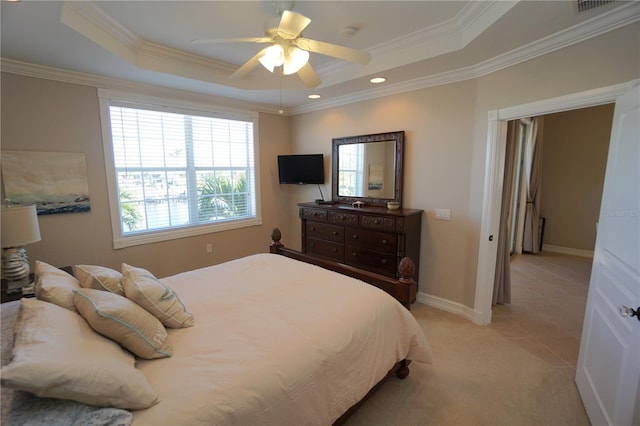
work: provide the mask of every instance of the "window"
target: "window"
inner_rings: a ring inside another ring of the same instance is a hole
[[[338,194],[346,196],[359,196],[363,194],[364,170],[364,159],[363,144],[345,144],[340,146],[339,166],[340,174],[339,189]]]
[[[257,179],[254,138],[257,120],[252,115],[215,113],[198,104],[197,109],[192,105],[178,107],[165,100],[151,99],[126,99],[107,91],[100,91],[105,147],[105,151],[115,248],[123,247],[259,224],[259,209],[256,191]]]

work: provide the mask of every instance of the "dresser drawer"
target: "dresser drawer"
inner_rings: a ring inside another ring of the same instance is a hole
[[[358,226],[358,215],[349,213],[340,212],[332,211],[328,211],[328,218],[329,222],[337,224],[347,225],[351,225]]]
[[[375,229],[393,232],[395,231],[395,218],[375,216],[363,215],[360,218],[360,226]]]
[[[300,208],[300,217],[304,219],[309,219],[323,221],[327,221],[328,213],[326,210],[307,208]]]
[[[344,245],[324,240],[317,239],[313,238],[307,238],[306,243],[306,252],[321,256],[326,257],[342,262],[344,261]]]
[[[385,232],[381,232],[366,230],[359,228],[345,228],[346,244],[358,247],[395,254],[397,251],[397,234]]]
[[[421,232],[421,217],[424,211],[403,208],[397,211],[389,211],[383,206],[373,205],[357,208],[343,204],[298,203],[301,225],[302,249],[312,257],[321,258],[345,264],[392,278],[398,278],[397,267],[403,256],[411,257],[415,265],[414,280],[419,281],[420,238]]]
[[[354,266],[392,277],[396,277],[397,263],[397,258],[394,254],[388,253],[384,253],[353,246],[347,246],[345,250],[345,263]]]
[[[328,224],[319,222],[307,221],[306,224],[306,236],[313,238],[331,241],[342,244],[344,243],[344,227],[342,226]]]

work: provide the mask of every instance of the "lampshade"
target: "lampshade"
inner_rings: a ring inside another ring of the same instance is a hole
[[[288,75],[296,73],[299,70],[308,62],[309,56],[309,52],[295,47],[291,47],[287,53],[285,58],[283,70],[283,74]]]
[[[265,53],[259,60],[262,65],[271,72],[273,72],[274,68],[283,64],[284,62],[284,51],[280,45],[275,44],[266,49]]]
[[[2,248],[15,247],[22,246],[36,242],[41,239],[35,204],[27,206],[18,205],[16,206],[2,206],[0,211],[1,233],[1,244]]]

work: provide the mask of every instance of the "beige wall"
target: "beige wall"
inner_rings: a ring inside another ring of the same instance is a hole
[[[92,212],[85,214],[69,214],[41,218],[44,240],[29,247],[31,257],[60,265],[83,262],[116,265],[123,261],[149,268],[161,276],[255,252],[266,251],[270,229],[277,224],[282,228],[284,244],[300,248],[300,227],[296,203],[320,198],[317,186],[277,185],[276,155],[284,153],[325,153],[325,171],[330,172],[331,139],[335,137],[404,130],[406,134],[404,189],[404,206],[423,210],[420,292],[469,307],[474,305],[475,287],[486,151],[488,111],[625,82],[640,77],[638,50],[638,25],[627,27],[518,65],[469,81],[429,88],[295,116],[290,118],[260,114],[260,154],[263,226],[112,251],[96,92],[94,88],[3,74],[2,85],[2,148],[86,152],[88,157]],[[450,208],[452,221],[435,221],[434,208]],[[322,188],[326,198],[330,197],[331,183],[329,178]],[[208,256],[204,250],[207,242],[214,243],[214,253]]]
[[[426,89],[295,116],[292,122],[292,137],[294,145],[299,152],[320,151],[329,156],[332,137],[401,130],[406,131],[404,206],[424,210],[422,231],[420,289],[427,294],[469,307],[474,307],[478,249],[486,155],[488,111],[515,106],[625,82],[640,77],[638,44],[640,27],[636,24],[473,80]],[[451,208],[451,222],[434,220],[434,208]],[[301,190],[292,195],[296,202],[314,199],[313,192]],[[299,224],[292,223],[290,232],[296,234],[295,243],[299,245]]]
[[[542,155],[541,216],[546,218],[543,243],[560,247],[592,251],[595,247],[596,231],[595,224],[598,220],[606,165],[614,104],[545,115],[545,126]]]
[[[437,87],[427,90],[406,93],[298,116],[293,119],[293,139],[301,151],[321,150],[327,155],[331,156],[331,139],[335,137],[405,130],[404,207],[424,209],[421,243],[420,290],[451,300],[462,300],[464,288],[459,284],[464,282],[467,258],[464,252],[470,225],[467,219],[471,156],[470,145],[473,138],[473,123],[467,119],[473,116],[475,106],[469,101],[469,94],[475,92],[475,82],[470,81],[457,84]],[[450,208],[454,219],[450,222],[432,220],[434,208]],[[299,202],[311,200],[313,193],[300,191],[294,198]],[[296,243],[299,248],[299,226],[292,224],[291,233],[296,233]]]
[[[27,247],[31,261],[40,260],[58,266],[77,264],[97,264],[119,268],[122,262],[147,268],[160,277],[191,269],[206,266],[253,253],[268,251],[271,228],[291,221],[286,209],[277,208],[287,199],[278,186],[276,157],[278,153],[290,150],[289,118],[275,115],[261,114],[259,118],[259,151],[263,225],[116,250],[113,249],[97,91],[95,87],[64,83],[3,73],[1,83],[2,150],[77,152],[86,153],[91,212],[39,216],[42,240]],[[213,253],[206,253],[206,243],[213,244]]]

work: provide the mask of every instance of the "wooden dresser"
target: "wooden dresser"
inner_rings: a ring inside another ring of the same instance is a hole
[[[396,277],[399,261],[406,256],[410,257],[415,264],[416,270],[414,279],[418,282],[420,251],[421,220],[422,210],[410,209],[403,209],[392,211],[380,206],[370,206],[355,208],[347,204],[326,205],[313,203],[298,203],[301,222],[302,251],[391,277]]]

